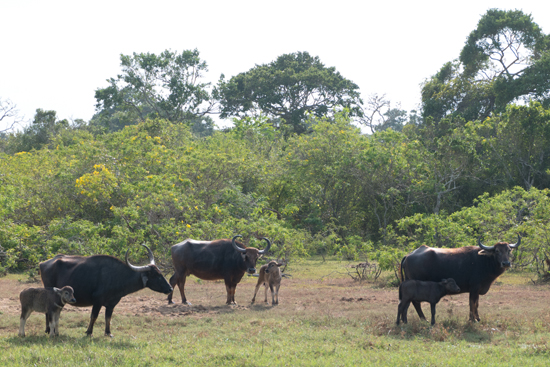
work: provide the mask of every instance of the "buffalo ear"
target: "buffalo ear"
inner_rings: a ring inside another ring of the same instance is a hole
[[[277,263],[277,267],[280,267],[284,265],[283,263]]]
[[[143,287],[146,287],[147,286],[148,278],[146,274],[144,273],[140,274],[142,275]]]
[[[478,253],[478,255],[489,256],[493,255],[493,252],[486,251],[484,250],[480,250]]]
[[[61,294],[62,293],[61,289],[54,287],[53,286],[53,291],[58,294]]]

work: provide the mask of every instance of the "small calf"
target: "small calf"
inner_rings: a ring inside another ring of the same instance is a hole
[[[21,310],[19,336],[25,337],[25,322],[33,311],[44,313],[46,314],[47,327],[50,329],[50,337],[59,335],[58,328],[60,313],[66,303],[75,303],[74,292],[73,288],[69,286],[61,288],[27,288],[20,293]]]
[[[453,277],[437,282],[410,280],[404,281],[399,288],[399,304],[396,324],[399,325],[401,316],[403,323],[407,323],[407,311],[411,301],[420,302],[429,302],[431,307],[431,312],[432,316],[431,321],[431,325],[435,325],[435,307],[442,297],[448,294],[461,292]]]
[[[268,285],[270,289],[272,297],[272,305],[278,305],[278,292],[280,287],[281,281],[282,276],[279,267],[283,265],[283,263],[278,263],[275,261],[271,261],[267,264],[261,266],[259,273],[259,277],[251,304],[255,303],[255,298],[259,288],[263,284],[265,287],[265,303],[268,303],[267,294]]]

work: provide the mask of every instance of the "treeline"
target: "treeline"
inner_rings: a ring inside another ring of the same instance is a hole
[[[529,17],[519,11],[490,11],[484,16],[459,57],[425,82],[422,92],[423,109],[417,113],[391,109],[383,98],[375,97],[363,104],[356,85],[305,52],[281,56],[271,64],[257,66],[213,87],[199,81],[206,67],[196,51],[121,56],[122,75],[109,80],[109,87],[96,90],[97,114],[89,122],[58,120],[55,111],[37,110],[33,123],[20,132],[3,135],[0,146],[0,271],[34,269],[37,263],[58,253],[90,255],[100,253],[122,257],[126,250],[138,251],[138,243],[148,242],[163,266],[170,266],[169,246],[188,238],[208,240],[242,234],[248,244],[258,244],[256,237],[273,239],[273,256],[288,258],[310,254],[337,255],[347,259],[375,259],[383,268],[392,269],[404,253],[422,244],[453,247],[475,244],[478,238],[488,242],[515,241],[517,233],[524,237],[516,264],[535,268],[543,277],[547,272],[549,213],[547,188],[550,184],[550,87],[550,41]],[[216,111],[233,119],[233,127],[217,131],[209,114]],[[363,134],[357,126],[362,123],[372,129],[372,134]],[[493,62],[505,67],[499,74]]]

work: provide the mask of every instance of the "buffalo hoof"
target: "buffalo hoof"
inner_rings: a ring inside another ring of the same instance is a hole
[[[168,301],[169,306],[170,304],[174,304],[175,303],[171,300]]]

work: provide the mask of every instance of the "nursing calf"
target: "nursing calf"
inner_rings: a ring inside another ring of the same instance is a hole
[[[34,311],[46,314],[47,327],[48,325],[51,337],[59,335],[58,328],[60,313],[66,303],[75,303],[74,292],[73,288],[69,286],[61,288],[30,288],[23,290],[20,294],[21,310],[19,336],[25,336],[24,330],[26,321],[32,312]]]
[[[265,303],[268,303],[267,295],[267,291],[268,287],[270,288],[272,297],[272,305],[278,305],[278,292],[280,287],[282,275],[279,267],[283,265],[282,263],[278,263],[275,261],[271,261],[267,264],[261,266],[259,273],[259,278],[255,290],[253,298],[251,302],[252,304],[255,302],[255,298],[258,291],[259,287],[263,284],[265,288]]]
[[[429,302],[431,307],[431,312],[432,316],[431,321],[431,325],[435,325],[435,307],[442,297],[451,293],[459,293],[460,289],[453,278],[444,279],[440,282],[409,280],[402,282],[399,288],[399,298],[400,302],[398,307],[398,311],[396,324],[399,325],[400,317],[404,323],[407,323],[407,311],[411,302]]]

